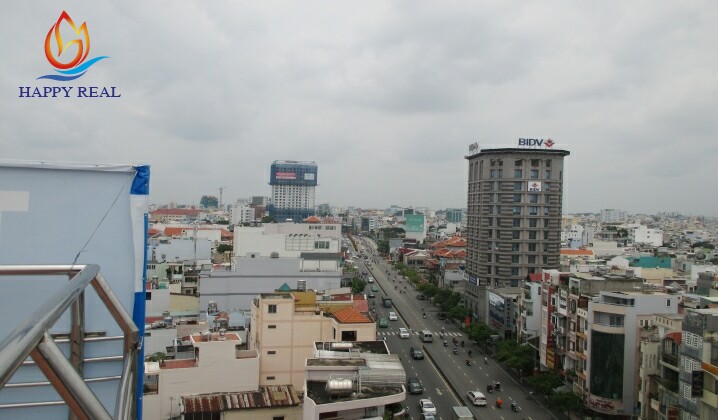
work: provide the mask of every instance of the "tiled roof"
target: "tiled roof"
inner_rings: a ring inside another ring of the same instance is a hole
[[[676,344],[681,344],[682,340],[682,332],[672,332],[666,334],[665,338],[669,338],[673,340]]]
[[[157,229],[151,228],[149,229],[148,230],[148,237],[153,237],[162,233],[163,232]]]
[[[188,228],[178,227],[165,227],[164,232],[165,235],[173,237],[181,236],[187,229]]]
[[[272,386],[260,386],[257,391],[222,393],[183,396],[182,400],[185,412],[186,414],[201,413],[206,413],[222,411],[260,408],[283,407],[294,406],[299,405],[300,401],[291,385],[274,385]]]
[[[319,217],[315,216],[310,216],[305,219],[304,220],[305,223],[321,223],[321,219]]]
[[[158,209],[152,212],[153,215],[175,215],[194,216],[198,215],[201,211],[197,209]]]
[[[432,245],[432,248],[457,247],[467,247],[467,241],[464,237],[454,236],[446,240],[438,242]]]
[[[574,256],[594,256],[594,252],[592,250],[576,249],[561,249],[560,252],[561,255]]]
[[[333,312],[332,315],[340,322],[345,324],[354,323],[370,323],[371,321],[365,316],[358,312],[354,309],[350,307],[347,307],[340,310]]]
[[[541,273],[529,273],[527,277],[530,282],[539,282],[543,279]],[[545,280],[547,280],[551,277],[549,273],[543,273],[543,276]]]

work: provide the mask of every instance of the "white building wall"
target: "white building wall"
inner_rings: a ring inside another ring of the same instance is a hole
[[[640,226],[633,231],[634,239],[634,243],[640,243],[649,244],[658,247],[663,245],[663,231],[659,229],[650,229],[646,226]]]

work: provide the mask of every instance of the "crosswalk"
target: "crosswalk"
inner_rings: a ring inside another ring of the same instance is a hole
[[[398,335],[398,331],[377,331],[377,335],[380,336],[394,336]],[[443,333],[444,338],[445,337],[462,337],[463,335],[462,333],[458,332],[447,332]],[[417,336],[421,334],[417,331],[413,331],[409,334]],[[440,332],[432,332],[433,335],[437,337],[439,336]]]

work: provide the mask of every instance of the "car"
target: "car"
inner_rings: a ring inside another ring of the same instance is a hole
[[[379,290],[377,286],[376,285],[372,285],[371,287],[371,291],[374,292],[378,292]]]
[[[418,300],[426,300],[426,296],[423,294],[418,294],[417,297]]]
[[[436,420],[437,418],[435,415],[427,413],[422,413],[420,417],[420,420]]]
[[[415,347],[411,347],[410,350],[410,355],[415,359],[424,359],[424,356],[422,351],[421,350],[421,349]]]
[[[370,276],[368,278],[368,283],[374,283],[374,278]]]
[[[443,320],[447,319],[447,313],[445,312],[439,312],[438,314],[437,312],[437,317],[439,320]]]
[[[414,377],[410,377],[407,381],[407,386],[409,393],[414,394],[419,394],[423,393],[423,387],[421,383],[418,378]]]
[[[376,296],[374,292],[369,292],[367,296],[369,297],[367,298],[375,298]]]
[[[403,328],[399,328],[399,337],[402,338],[410,338],[410,336],[409,331],[405,328],[401,327]]]
[[[429,399],[420,399],[419,402],[419,406],[422,412],[422,413],[435,415],[437,414],[437,410],[435,406],[431,400]]]
[[[386,318],[385,317],[381,317],[379,321],[379,327],[382,328],[387,328],[388,326],[388,322]]]
[[[397,321],[398,319],[397,314],[394,312],[389,312],[388,319],[391,321]]]
[[[476,390],[477,391],[471,391],[467,392],[466,396],[468,401],[475,406],[487,406],[487,400],[484,394],[480,391]]]

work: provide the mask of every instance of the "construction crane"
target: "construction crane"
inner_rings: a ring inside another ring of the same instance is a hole
[[[223,197],[223,190],[229,187],[221,186],[217,189],[219,189],[219,209],[222,209]]]

